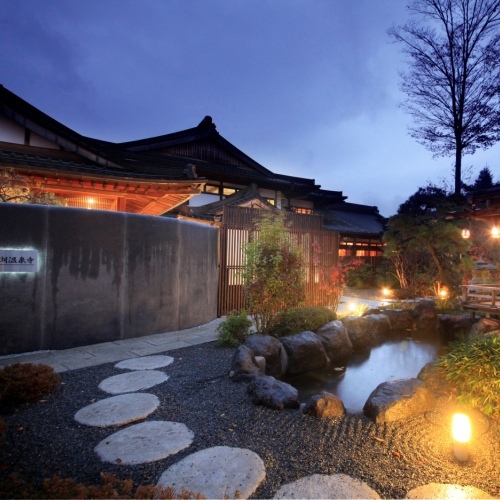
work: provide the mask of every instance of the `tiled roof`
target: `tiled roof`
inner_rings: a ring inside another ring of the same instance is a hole
[[[336,231],[342,234],[357,236],[380,236],[384,229],[386,219],[379,214],[377,208],[373,207],[348,203],[338,203],[322,210],[324,217],[324,227],[329,230]]]

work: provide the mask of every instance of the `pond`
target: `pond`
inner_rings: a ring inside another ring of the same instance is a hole
[[[366,351],[356,351],[342,366],[330,366],[324,370],[287,377],[286,382],[297,388],[299,392],[299,400],[304,403],[313,395],[323,391],[330,392],[340,398],[349,412],[356,412],[361,411],[367,399],[373,390],[381,383],[394,380],[408,378],[416,378],[423,366],[429,362],[446,353],[445,343],[435,331],[412,331],[396,336],[380,345]]]

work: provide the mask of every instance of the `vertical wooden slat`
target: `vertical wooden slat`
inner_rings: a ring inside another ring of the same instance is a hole
[[[244,292],[240,276],[244,266],[244,260],[243,245],[251,239],[255,231],[255,223],[259,220],[261,213],[258,209],[239,207],[225,207],[220,228],[220,248],[218,306],[218,316],[224,316],[235,310],[246,308]],[[327,298],[325,292],[319,289],[315,279],[318,269],[314,262],[314,254],[313,245],[316,241],[321,247],[321,265],[327,267],[337,264],[338,259],[339,237],[337,232],[322,230],[322,216],[286,213],[286,222],[290,229],[291,238],[296,239],[300,245],[307,265],[307,279],[306,283],[307,305],[327,305]]]

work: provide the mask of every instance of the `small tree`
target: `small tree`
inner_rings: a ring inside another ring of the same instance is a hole
[[[251,242],[245,245],[244,249],[246,261],[245,269],[242,275],[248,304],[248,310],[254,321],[258,333],[266,334],[275,321],[279,312],[302,306],[305,300],[304,265],[301,249],[292,237],[284,222],[284,215],[279,212],[266,212],[261,217]]]
[[[313,242],[313,260],[318,276],[318,288],[324,292],[328,300],[328,306],[335,312],[336,312],[342,296],[347,285],[348,273],[363,264],[360,259],[344,258],[334,265],[326,266],[322,263],[321,255],[322,251],[321,247],[318,242]]]

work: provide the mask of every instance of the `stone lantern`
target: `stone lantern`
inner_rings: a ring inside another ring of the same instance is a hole
[[[491,275],[491,270],[496,270],[497,267],[482,260],[477,260],[475,268],[473,271],[473,277],[470,281],[470,284],[486,284],[494,282]]]

